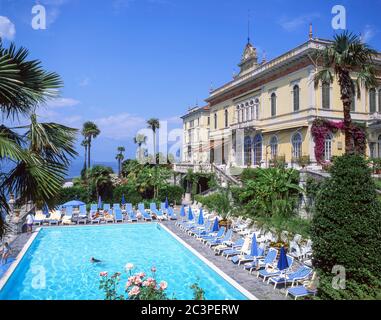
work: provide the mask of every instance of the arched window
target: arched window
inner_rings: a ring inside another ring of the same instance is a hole
[[[270,141],[271,157],[273,159],[275,159],[277,157],[278,151],[278,140],[276,136],[273,136]]]
[[[298,132],[292,136],[292,157],[296,159],[298,159],[301,157],[302,151],[302,135]]]
[[[262,136],[259,134],[257,134],[254,138],[253,144],[254,158],[254,164],[256,165],[260,165],[262,160]]]
[[[217,129],[217,113],[215,113],[214,116],[214,128]]]
[[[328,133],[325,139],[324,144],[324,151],[323,156],[325,161],[330,161],[332,157],[332,138],[333,140],[332,134]]]
[[[381,134],[378,138],[378,158],[381,158]]]
[[[252,161],[252,141],[250,137],[248,136],[246,136],[244,140],[244,165],[251,165]]]
[[[295,85],[293,88],[293,103],[294,111],[298,111],[300,107],[299,91],[300,89],[298,85]]]
[[[276,108],[277,98],[275,93],[272,93],[271,96],[271,115],[272,117],[276,116]]]
[[[228,121],[228,111],[229,110],[225,109],[225,128],[227,128],[229,124]]]
[[[324,82],[322,85],[322,107],[325,109],[329,109],[330,107],[330,84],[328,82]]]
[[[369,107],[370,113],[375,113],[376,111],[376,90],[373,88],[369,90]]]
[[[246,107],[246,120],[248,121],[252,120],[251,119],[250,107]]]

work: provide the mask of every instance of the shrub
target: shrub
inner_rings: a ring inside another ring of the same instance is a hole
[[[122,185],[115,188],[113,194],[114,203],[118,203],[121,201],[123,194],[125,197],[126,202],[131,203],[134,205],[142,201],[142,197],[140,194],[132,184],[124,184],[126,185]]]
[[[248,168],[244,168],[242,172],[240,177],[243,182],[245,183],[250,180],[254,180],[257,176],[257,173],[258,169]]]
[[[168,197],[168,201],[169,203],[173,203],[180,204],[184,193],[184,189],[180,186],[172,185],[164,185],[159,189],[158,198],[159,201],[164,202],[166,198],[167,197]]]
[[[72,200],[78,200],[87,203],[90,201],[88,192],[86,188],[82,186],[77,185],[72,187],[66,188],[61,188],[61,191],[60,191],[56,201],[57,204],[62,204]]]
[[[228,191],[223,192],[219,191],[219,192],[211,194],[212,195],[204,196],[196,195],[195,197],[196,201],[197,201],[203,204],[208,210],[212,211],[216,211],[216,212],[224,217],[225,216],[232,210],[231,203],[228,195]]]
[[[378,275],[381,268],[381,251],[379,247],[381,240],[381,205],[377,200],[375,185],[371,177],[371,173],[365,161],[361,156],[346,155],[335,159],[331,172],[331,178],[326,180],[321,191],[317,194],[316,203],[316,211],[312,221],[312,234],[314,257],[314,266],[318,269],[322,284],[331,282],[333,278],[332,269],[336,264],[345,267],[347,280],[351,287],[351,293],[352,297],[362,298],[363,287],[374,287],[374,279],[372,275]],[[319,296],[325,298],[332,296],[332,288],[322,285],[319,289]],[[345,299],[348,292],[344,290],[338,290],[335,294],[334,299],[340,298]],[[370,290],[365,295],[371,294],[375,295],[374,291]],[[376,291],[381,290],[379,286]]]

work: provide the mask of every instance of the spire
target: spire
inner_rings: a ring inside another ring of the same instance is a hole
[[[309,39],[312,40],[313,36],[313,32],[312,23],[310,23],[309,28]]]
[[[250,42],[250,9],[248,9],[248,31],[247,29],[248,33],[248,37],[247,39],[248,41],[248,45]]]

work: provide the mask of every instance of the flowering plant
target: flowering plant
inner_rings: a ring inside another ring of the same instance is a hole
[[[311,130],[315,143],[315,158],[320,165],[325,163],[323,158],[324,152],[324,146],[325,140],[327,136],[330,132],[334,134],[339,130],[342,131],[344,130],[344,122],[342,121],[336,122],[318,118],[314,120]],[[358,124],[352,123],[349,129],[355,149],[356,154],[365,154],[366,148],[366,139],[367,139],[365,130],[362,126]]]
[[[127,295],[117,293],[118,286],[120,282],[120,277],[121,273],[117,272],[110,276],[106,271],[100,273],[100,284],[99,288],[105,292],[105,300],[167,300],[168,298],[166,292],[168,285],[166,281],[162,281],[158,282],[156,279],[156,267],[151,267],[151,276],[148,276],[143,272],[133,274],[132,272],[134,265],[130,263],[125,266],[126,271],[129,275],[128,280],[125,286],[125,291]]]

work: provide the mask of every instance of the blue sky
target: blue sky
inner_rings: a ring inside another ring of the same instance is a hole
[[[170,128],[181,127],[180,117],[190,105],[203,104],[212,83],[215,88],[232,79],[232,73],[238,70],[237,64],[247,40],[247,10],[251,9],[251,38],[260,55],[265,50],[268,60],[306,41],[308,37],[308,26],[312,21],[315,36],[329,38],[334,34],[331,24],[333,5],[343,4],[347,11],[347,29],[361,34],[376,49],[381,50],[381,24],[378,19],[381,8],[381,0],[345,1],[298,1],[272,0],[262,1],[228,0],[50,0],[31,1],[0,0],[0,33],[7,44],[11,40],[30,49],[31,57],[40,59],[46,69],[59,72],[65,83],[60,100],[52,102],[38,111],[42,120],[55,121],[79,128],[85,120],[95,121],[103,131],[93,144],[93,158],[98,161],[114,161],[116,147],[123,144],[127,149],[127,156],[132,156],[135,150],[131,140],[137,130],[145,127],[145,119],[155,117],[168,121]],[[34,30],[31,26],[31,8],[37,3],[44,5],[47,11],[48,23],[46,30]]]

